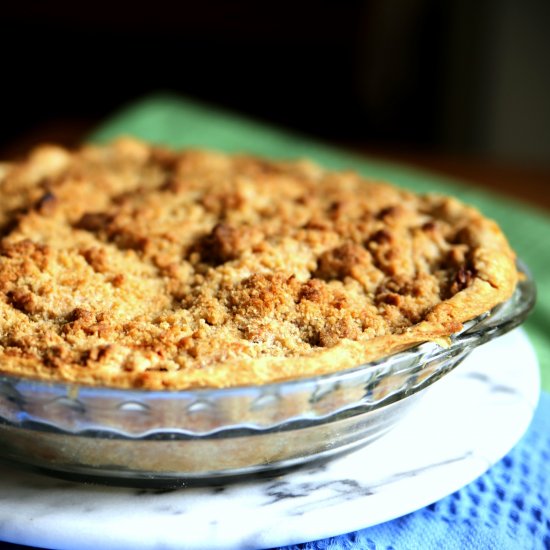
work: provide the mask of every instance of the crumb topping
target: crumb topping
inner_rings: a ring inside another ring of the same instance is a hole
[[[264,383],[348,368],[421,342],[450,335],[468,321],[510,296],[517,281],[513,253],[496,224],[453,198],[432,195],[419,196],[384,183],[369,181],[351,172],[329,172],[308,161],[285,162],[195,150],[173,151],[125,138],[105,147],[87,146],[73,153],[54,146],[41,146],[22,162],[0,168],[0,372],[38,378],[119,387],[176,389]]]

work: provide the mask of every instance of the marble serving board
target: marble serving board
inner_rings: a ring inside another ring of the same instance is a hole
[[[539,396],[539,372],[535,354],[524,332],[519,329],[476,350],[457,369],[430,388],[413,411],[386,436],[366,447],[323,464],[305,467],[283,475],[218,487],[159,490],[142,490],[90,485],[59,480],[0,465],[0,540],[51,548],[83,549],[200,548],[212,550],[219,548],[264,548],[320,539],[374,525],[416,510],[453,492],[475,479],[508,452],[524,433],[532,417]]]

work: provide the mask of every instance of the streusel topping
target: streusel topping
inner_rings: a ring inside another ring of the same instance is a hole
[[[497,225],[453,198],[418,195],[347,172],[329,172],[308,161],[285,162],[195,150],[173,151],[125,138],[105,147],[87,146],[74,153],[55,146],[40,146],[22,163],[0,166],[0,372],[42,379],[111,386],[177,389],[265,383],[351,367],[423,341],[441,339],[459,330],[463,323],[511,296],[517,280],[513,254]]]

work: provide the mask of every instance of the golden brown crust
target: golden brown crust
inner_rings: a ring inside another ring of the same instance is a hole
[[[200,151],[174,152],[126,139],[105,147],[88,146],[73,154],[52,145],[39,148],[24,162],[0,169],[0,368],[3,373],[83,384],[158,389],[174,389],[257,384],[334,371],[375,359],[420,342],[445,337],[459,330],[464,323],[511,296],[517,280],[514,255],[497,225],[455,199],[432,195],[418,196],[382,183],[367,181],[354,174],[328,172],[308,162],[280,162]]]

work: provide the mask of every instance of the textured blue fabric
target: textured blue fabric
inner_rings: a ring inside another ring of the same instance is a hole
[[[531,427],[518,444],[498,463],[474,482],[451,495],[423,509],[387,523],[329,539],[288,547],[287,550],[341,550],[348,549],[387,550],[433,549],[444,550],[482,550],[487,549],[504,550],[539,549],[550,550],[550,394],[543,391]]]

